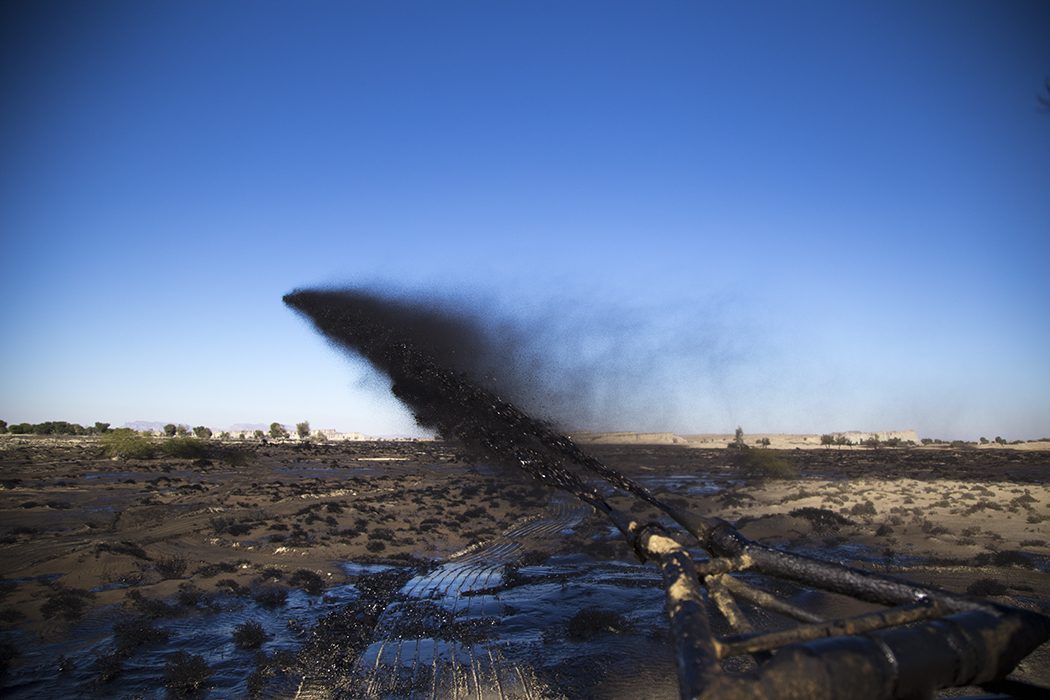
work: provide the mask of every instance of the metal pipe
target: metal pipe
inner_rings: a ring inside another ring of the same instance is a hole
[[[769,610],[801,622],[819,624],[825,622],[824,618],[807,610],[752,586],[736,578],[729,576],[723,576],[723,583],[729,591],[738,597]]]
[[[740,634],[724,637],[716,641],[719,659],[742,654],[777,649],[791,644],[838,636],[848,636],[939,617],[946,612],[938,603],[932,601],[849,618],[830,621],[818,624],[803,624],[790,629],[764,633]]]

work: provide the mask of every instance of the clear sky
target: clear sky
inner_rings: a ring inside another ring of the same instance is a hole
[[[522,352],[536,362],[538,387],[586,398],[574,414],[551,416],[575,428],[755,433],[914,429],[923,437],[1029,439],[1050,436],[1050,117],[1037,100],[1050,73],[1050,4],[1043,2],[309,2],[6,2],[0,5],[0,418],[13,422],[172,421],[223,429],[234,423],[311,422],[313,427],[379,434],[413,434],[412,420],[361,362],[339,355],[280,299],[296,287],[361,284],[400,295],[425,295],[512,328],[530,340]]]

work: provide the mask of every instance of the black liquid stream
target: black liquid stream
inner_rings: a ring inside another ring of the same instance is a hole
[[[492,392],[470,381],[467,370],[479,343],[483,342],[479,328],[468,320],[428,306],[386,298],[360,290],[297,290],[285,296],[284,303],[308,317],[319,331],[332,342],[361,356],[393,380],[392,393],[412,411],[419,425],[434,429],[445,439],[454,439],[471,448],[482,450],[503,464],[515,465],[545,484],[563,489],[607,513],[610,509],[597,492],[564,467],[565,460],[583,466],[615,486],[663,509],[668,508],[648,491],[581,450],[571,439],[528,415]]]

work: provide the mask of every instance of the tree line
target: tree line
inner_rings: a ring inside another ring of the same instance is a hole
[[[111,433],[110,423],[97,422],[92,426],[86,427],[77,423],[71,423],[64,421],[50,421],[34,424],[24,422],[10,425],[5,420],[0,420],[0,434],[95,436]],[[186,425],[170,423],[162,427],[162,434],[167,437],[188,437],[192,435],[199,439],[209,440],[213,435],[213,430],[203,425],[190,428]],[[255,430],[252,437],[261,440],[268,436],[273,439],[285,439],[291,435],[279,422],[273,422],[269,427],[268,434],[261,430]],[[301,440],[310,437],[310,426],[308,420],[296,424],[296,434]],[[218,436],[222,439],[230,439],[229,432],[223,432]],[[323,439],[324,435],[319,435],[318,439]]]

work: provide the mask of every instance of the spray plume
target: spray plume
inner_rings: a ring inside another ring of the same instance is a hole
[[[571,439],[500,398],[495,392],[471,381],[470,372],[477,363],[490,358],[495,344],[478,322],[435,306],[383,297],[364,290],[297,290],[283,297],[286,304],[310,319],[321,334],[340,347],[361,356],[393,381],[392,393],[410,409],[421,426],[435,429],[444,438],[457,440],[467,446],[487,452],[500,463],[516,465],[545,484],[558,487],[599,508],[607,507],[597,493],[562,465],[567,460],[595,472],[616,486],[655,503],[651,494],[581,450]]]

